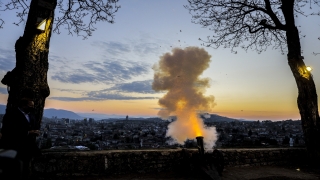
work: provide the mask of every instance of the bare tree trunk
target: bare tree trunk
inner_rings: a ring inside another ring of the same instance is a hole
[[[56,0],[32,0],[31,2],[27,20],[23,36],[18,39],[15,44],[16,58],[16,66],[12,71],[7,73],[1,82],[10,88],[6,112],[18,106],[19,99],[23,96],[33,97],[35,105],[35,116],[40,125],[43,114],[43,111],[45,103],[45,99],[49,96],[50,92],[47,80],[48,62],[49,46],[54,16],[54,11],[56,4]],[[46,23],[43,31],[36,28],[43,19]]]
[[[282,10],[284,14],[286,22],[286,33],[288,48],[288,63],[290,67],[297,84],[298,91],[298,95],[297,102],[301,117],[302,128],[304,133],[304,136],[308,152],[310,157],[314,159],[320,159],[320,121],[318,109],[318,102],[316,88],[313,79],[312,74],[308,71],[306,69],[301,52],[299,33],[294,21],[293,4],[294,0],[283,0]]]
[[[299,53],[290,53],[289,49],[288,58],[288,62],[296,82],[298,89],[298,95],[297,102],[301,117],[302,128],[304,133],[305,140],[309,155],[314,158],[320,158],[320,121],[318,109],[318,102],[316,88],[313,79],[312,74],[307,70],[302,57],[300,55],[299,57],[300,51],[290,50]],[[294,34],[298,34],[298,30],[295,28],[294,32],[288,32],[287,34],[291,33]],[[299,43],[299,38],[295,38],[296,43]],[[286,36],[291,40],[291,34]],[[289,40],[287,41],[293,41]]]

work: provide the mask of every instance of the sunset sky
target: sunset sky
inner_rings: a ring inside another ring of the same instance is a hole
[[[183,48],[191,46],[202,47],[199,38],[204,39],[214,33],[209,30],[191,22],[191,14],[182,6],[187,4],[187,0],[120,0],[121,7],[115,16],[115,24],[101,23],[96,25],[97,29],[86,41],[76,35],[70,36],[63,28],[61,34],[54,33],[51,38],[49,60],[48,81],[51,93],[46,102],[45,108],[52,108],[69,110],[79,113],[89,113],[137,116],[157,116],[160,107],[158,101],[165,93],[156,93],[151,87],[154,72],[152,68],[165,53],[171,52],[173,48]],[[286,55],[282,55],[280,51],[270,48],[260,54],[254,51],[245,52],[241,48],[237,49],[237,54],[233,54],[230,49],[216,49],[203,47],[211,56],[210,66],[201,76],[211,78],[211,87],[207,89],[206,95],[214,95],[216,105],[210,113],[233,118],[256,120],[273,120],[300,119],[296,101],[298,94],[296,84],[287,62]],[[319,95],[320,82],[320,54],[314,56],[313,52],[320,52],[320,17],[305,17],[301,16],[296,19],[299,29],[306,37],[301,39],[301,44],[306,65],[314,67],[312,72]],[[19,36],[23,35],[24,25],[16,26],[11,23],[18,21],[14,11],[9,12],[0,12],[0,17],[5,20],[4,28],[0,30],[0,78],[15,67],[15,58],[14,45]],[[6,86],[0,83],[0,104],[6,104],[7,96]],[[319,11],[319,7],[315,7],[314,11]]]

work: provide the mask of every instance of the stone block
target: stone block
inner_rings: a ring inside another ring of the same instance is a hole
[[[249,159],[245,159],[245,163],[248,164],[250,164],[251,160]]]
[[[255,158],[255,155],[251,153],[251,154],[248,155],[248,158],[253,159]]]

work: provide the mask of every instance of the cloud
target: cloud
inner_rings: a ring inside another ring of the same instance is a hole
[[[68,64],[68,62],[69,62],[67,58],[56,55],[49,54],[49,61],[56,63]]]
[[[92,101],[97,100],[92,98],[86,97],[49,97],[49,99],[57,100],[62,101]]]
[[[49,70],[59,70],[63,69],[70,68],[69,64],[70,62],[71,61],[67,59],[67,58],[55,55],[49,54],[49,59],[48,57],[50,65],[49,66]]]
[[[50,88],[56,90],[63,92],[67,92],[77,94],[83,94],[87,92],[85,90],[81,90],[69,89],[55,88]]]
[[[119,55],[125,53],[127,53],[131,51],[130,45],[125,43],[113,41],[105,42],[101,41],[97,41],[92,44],[93,46],[97,46],[103,49],[111,55]]]
[[[132,95],[126,95],[126,93],[150,94],[155,94],[156,92],[155,91],[151,89],[152,80],[147,80],[143,81],[136,81],[129,83],[123,83],[114,85],[113,87],[97,91],[91,91],[79,90],[69,89],[53,88],[56,90],[64,92],[68,92],[76,94],[83,97],[72,98],[74,97],[50,97],[50,99],[52,99],[64,101],[90,101],[111,100],[127,100],[148,99],[158,99],[158,97],[144,97],[146,96],[140,97],[136,95],[138,94]]]
[[[92,91],[87,93],[87,96],[102,99],[110,99],[125,100],[144,99],[157,99],[157,97],[141,97],[133,96],[123,95],[123,93],[129,93],[148,94],[153,94],[157,93],[152,89],[152,80],[147,80],[143,81],[136,81],[128,83],[122,83],[114,85],[113,87],[98,91]]]
[[[8,88],[0,87],[0,94],[8,94],[7,89]]]
[[[135,77],[147,74],[151,69],[153,63],[151,59],[158,59],[164,47],[169,47],[165,41],[157,38],[146,33],[141,33],[139,37],[134,39],[128,39],[121,41],[96,41],[91,45],[102,49],[104,53],[100,54],[102,61],[91,60],[84,63],[79,63],[79,61],[67,60],[65,58],[54,55],[50,55],[50,74],[52,79],[55,80],[66,83],[87,83],[116,84],[124,81],[128,82]],[[148,61],[141,62],[144,58],[148,58]],[[129,61],[132,59],[138,59],[138,61]],[[154,57],[150,56],[148,55],[153,55]],[[151,62],[149,64],[145,62]]]
[[[74,69],[70,68],[66,69],[62,69],[50,77],[55,80],[66,83],[72,83],[76,84],[81,83],[99,83],[103,84],[108,83],[108,84],[112,83],[116,83],[120,82],[127,81],[135,77],[148,73],[151,68],[149,64],[142,62],[138,62],[123,60],[107,60],[102,62],[98,62],[90,61],[81,65],[80,64],[80,68]]]
[[[171,49],[170,46],[171,43],[163,39],[158,39],[156,35],[154,35],[144,32],[140,32],[139,38],[137,39],[131,40],[130,43],[132,46],[133,51],[139,55],[139,56],[143,56],[153,54],[157,56],[157,57],[162,54],[164,49],[167,51],[169,49]]]
[[[144,81],[135,81],[127,83],[122,83],[116,84],[109,88],[104,89],[99,91],[93,91],[96,92],[103,92],[122,93],[131,93],[150,94],[155,94],[159,92],[155,92],[152,88],[152,84],[153,80],[146,80]],[[63,92],[68,92],[82,95],[88,93],[88,91],[82,90],[71,89],[55,88],[50,88]]]
[[[0,47],[0,72],[3,71],[3,72],[10,71],[15,67],[16,60],[15,56],[15,52],[14,50],[10,50],[2,49]]]
[[[161,39],[158,39],[156,35],[152,35],[148,33],[142,32],[140,32],[140,35],[136,38],[123,40],[122,42],[118,41],[111,41],[107,42],[101,41],[96,41],[91,45],[98,47],[102,49],[107,53],[107,57],[117,57],[121,56],[124,57],[133,56],[144,57],[148,55],[154,55],[158,57],[163,51],[163,49],[166,49],[170,47],[170,43],[165,40]]]
[[[155,99],[155,97],[140,97],[128,96],[118,93],[110,93],[107,91],[92,91],[87,94],[90,98],[91,97],[102,100],[129,100],[146,99]]]
[[[82,69],[76,69],[74,70],[69,70],[72,72],[59,72],[55,75],[51,77],[54,81],[55,80],[66,83],[73,83],[75,84],[89,82],[97,82],[98,79],[92,74],[90,74]]]
[[[147,73],[150,69],[151,71],[151,66],[145,63],[141,62],[137,62],[121,60],[117,60],[119,61],[105,61],[101,63],[96,63],[92,62],[85,64],[86,67],[92,71],[98,73],[103,78],[109,80],[107,81],[112,81],[121,82],[121,81],[130,79],[134,76],[136,76]]]
[[[124,92],[131,93],[142,93],[146,94],[148,93],[153,94],[151,93],[156,93],[152,88],[152,81],[154,80],[147,80],[143,81],[136,81],[128,83],[117,84],[114,86],[110,88],[106,89],[107,90],[112,90]]]
[[[132,48],[135,53],[139,54],[139,56],[144,56],[148,54],[160,54],[161,45],[158,43],[154,43],[146,41],[142,39],[140,41],[132,42],[133,47]]]
[[[49,97],[49,99],[51,99],[63,101],[95,101],[112,100],[131,100],[148,99],[155,99],[155,97],[137,97],[127,96],[120,94],[111,94],[100,92],[91,92],[87,94],[89,96],[85,97]]]

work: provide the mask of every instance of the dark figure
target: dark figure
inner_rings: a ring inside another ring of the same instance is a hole
[[[217,170],[220,176],[222,176],[222,174],[224,167],[224,159],[223,155],[219,150],[215,149],[212,154],[213,159],[213,163]]]
[[[39,124],[35,119],[34,112],[33,114],[34,103],[31,99],[27,98],[22,98],[19,103],[19,107],[12,110],[4,115],[3,120],[3,126],[1,131],[2,135],[2,148],[7,149],[12,149],[17,151],[17,155],[16,158],[22,162],[22,175],[28,178],[31,159],[36,156],[40,155],[40,151],[36,144],[36,136],[38,136],[40,132],[39,129],[40,129]]]

